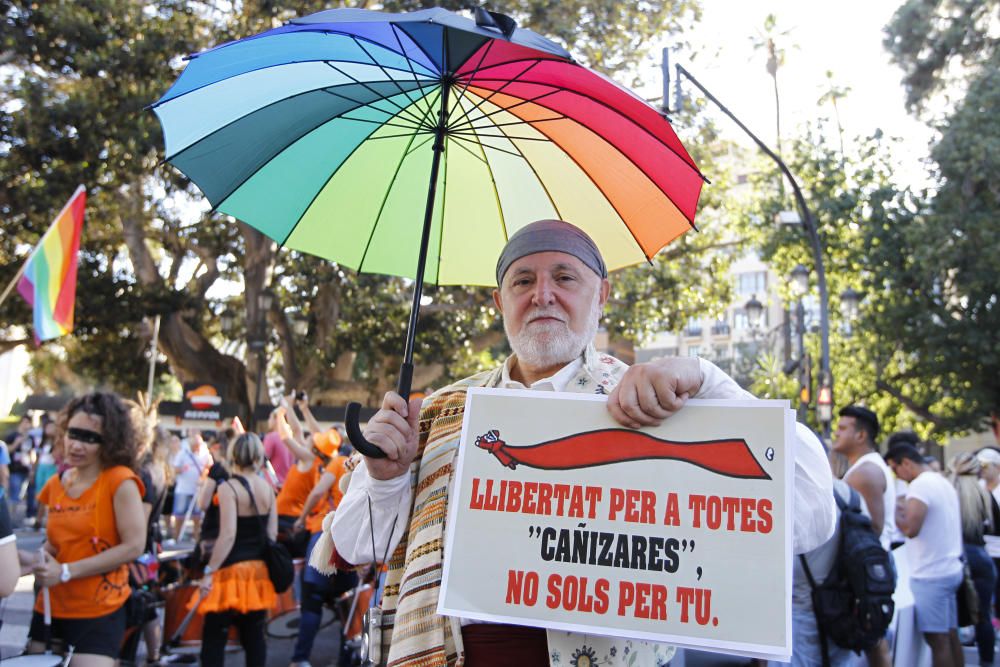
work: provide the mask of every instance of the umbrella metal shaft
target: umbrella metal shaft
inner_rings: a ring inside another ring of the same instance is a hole
[[[403,361],[401,365],[397,386],[397,393],[407,402],[410,396],[413,370],[413,350],[423,285],[426,261],[430,237],[441,157],[443,153],[447,126],[449,93],[452,80],[451,74],[445,74],[442,79],[442,91],[438,122],[435,131],[435,139],[432,149],[432,159],[429,184],[411,306],[406,336]],[[352,402],[347,405],[345,417],[345,429],[352,444],[361,454],[373,458],[383,458],[387,455],[381,448],[365,439],[360,428],[360,403]]]
[[[448,105],[450,86],[450,75],[446,74],[442,81],[442,92],[438,123],[435,129],[435,139],[432,149],[432,160],[427,198],[412,300],[404,351],[404,356],[396,392],[407,401],[410,395],[413,367],[412,357],[423,286],[426,260],[430,237],[441,156],[444,150],[444,141],[447,127]]]

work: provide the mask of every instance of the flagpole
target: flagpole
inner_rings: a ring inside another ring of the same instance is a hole
[[[17,273],[6,287],[2,295],[0,295],[0,306],[4,303],[6,299],[12,291],[14,287],[22,277],[26,268],[28,262],[26,261],[22,263],[22,264]]]
[[[151,350],[150,355],[150,362],[146,397],[151,406],[153,404],[152,400],[155,369],[155,365],[158,352],[158,340],[161,320],[161,316],[158,314],[155,319]]]

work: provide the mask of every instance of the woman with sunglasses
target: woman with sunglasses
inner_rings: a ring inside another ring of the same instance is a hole
[[[126,627],[125,605],[130,595],[127,564],[141,555],[147,538],[142,505],[143,484],[134,470],[141,432],[130,407],[114,393],[94,392],[72,400],[57,417],[57,442],[68,468],[60,475],[51,477],[37,496],[48,512],[45,549],[47,556],[34,569],[36,582],[50,590],[52,623],[50,632],[45,628],[43,594],[38,594],[29,633],[28,653],[42,653],[49,635],[64,650],[73,647],[72,667],[112,667],[118,657]]]
[[[202,593],[200,611],[205,613],[200,659],[203,667],[221,667],[225,662],[225,651],[230,625],[237,625],[247,667],[263,667],[266,663],[265,626],[268,610],[272,608],[277,597],[262,556],[267,537],[274,540],[277,530],[277,518],[273,490],[259,474],[265,462],[264,446],[256,434],[245,433],[236,437],[229,446],[227,459],[231,477],[219,484],[214,500],[219,506],[219,532],[200,585]]]

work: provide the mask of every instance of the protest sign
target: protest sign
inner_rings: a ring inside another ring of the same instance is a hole
[[[632,431],[610,419],[603,396],[473,388],[468,395],[447,525],[442,591],[437,612],[458,617],[665,642],[729,653],[786,659],[791,653],[791,496],[794,417],[785,401],[693,400],[658,427]]]

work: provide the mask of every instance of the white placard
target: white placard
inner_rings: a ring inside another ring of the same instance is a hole
[[[786,401],[693,400],[659,427],[635,431],[623,428],[609,416],[603,396],[491,389],[469,390],[448,518],[439,613],[474,619],[672,643],[681,646],[784,660],[791,654],[791,548],[794,415]]]

